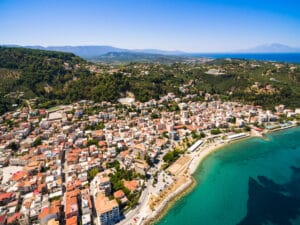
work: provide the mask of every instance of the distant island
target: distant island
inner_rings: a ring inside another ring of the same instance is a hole
[[[286,45],[277,43],[274,43],[270,44],[265,44],[261,45],[248,49],[240,50],[236,52],[240,53],[300,53],[300,47],[293,47]]]
[[[209,53],[205,52],[189,52],[176,50],[172,51],[163,50],[155,49],[127,49],[104,45],[68,46],[47,46],[47,47],[36,45],[29,46],[13,45],[2,45],[5,47],[20,47],[34,49],[54,51],[67,52],[72,53],[78,56],[82,57],[86,59],[94,59],[98,57],[105,57],[108,53],[136,54],[140,53],[144,55],[148,54],[151,55],[157,54],[158,55],[165,55],[169,56],[171,55],[175,56],[180,57],[180,56],[185,57],[192,55],[211,54],[211,55],[216,54],[224,54],[247,53],[300,53],[300,47],[291,47],[287,45],[276,43],[270,44],[265,44],[257,46],[252,48],[240,50],[234,50],[226,52]]]

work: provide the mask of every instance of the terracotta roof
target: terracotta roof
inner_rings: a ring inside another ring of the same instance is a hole
[[[0,215],[0,224],[5,224],[5,222],[7,218],[7,216],[6,215],[2,215],[1,217]]]
[[[71,191],[66,192],[66,197],[69,198],[76,197],[80,194],[80,190],[76,189]]]
[[[120,156],[123,157],[124,157],[129,154],[129,151],[127,150],[125,151],[120,152]]]
[[[14,222],[18,220],[22,215],[20,212],[16,212],[18,213],[15,213],[7,218],[7,224],[13,223]]]
[[[118,204],[116,200],[115,199],[111,200],[108,199],[104,194],[100,193],[96,196],[95,206],[97,213],[102,214],[111,211],[113,208],[118,207]]]
[[[102,147],[107,145],[108,144],[104,141],[99,141],[98,143],[99,147]]]
[[[158,138],[157,140],[156,138],[156,145],[160,147],[166,144],[167,142],[167,140],[166,139],[162,139]]]
[[[39,219],[43,219],[45,217],[50,214],[58,214],[59,212],[59,207],[53,206],[49,206],[51,207],[47,207],[43,208],[41,212],[38,216]]]
[[[73,197],[69,198],[67,196],[66,203],[65,211],[66,215],[67,215],[71,213],[79,211],[78,210],[78,208],[77,197]]]
[[[11,178],[13,181],[18,181],[26,177],[27,176],[27,172],[23,171],[19,171],[15,173],[14,173]]]
[[[77,225],[77,218],[78,217],[74,216],[73,217],[66,219],[66,225]]]
[[[113,194],[115,198],[118,198],[119,199],[124,197],[125,195],[125,193],[121,190],[117,190],[119,191],[114,192],[114,194]]]
[[[138,189],[139,185],[139,181],[137,180],[133,180],[131,181],[124,181],[124,186],[131,191],[134,191]]]
[[[0,201],[4,201],[2,200],[8,199],[14,196],[14,193],[8,192],[6,193],[1,193],[0,196]]]
[[[143,151],[146,151],[145,144],[144,146],[142,143],[138,144],[137,144],[133,147],[139,149]]]

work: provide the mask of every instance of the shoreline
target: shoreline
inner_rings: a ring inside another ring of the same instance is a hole
[[[268,130],[262,133],[262,135],[257,135],[250,132],[250,134],[242,137],[238,139],[229,141],[220,141],[213,144],[211,143],[207,144],[210,146],[199,146],[200,150],[198,149],[194,152],[190,154],[192,157],[191,161],[190,161],[187,169],[189,180],[178,188],[175,192],[166,197],[163,202],[159,205],[157,209],[150,214],[143,224],[145,225],[156,224],[159,220],[163,218],[172,206],[179,200],[187,194],[191,192],[198,184],[193,176],[196,171],[206,157],[228,145],[235,143],[239,141],[243,141],[248,138],[253,138],[255,137],[264,138],[264,135],[273,133],[274,132],[298,127],[300,125],[294,124],[293,125],[272,130]]]
[[[219,141],[216,143],[208,143],[208,146],[203,145],[199,146],[196,151],[188,155],[192,156],[191,161],[190,161],[186,170],[189,178],[187,182],[183,184],[174,192],[165,198],[161,204],[159,205],[157,209],[150,214],[143,224],[144,225],[151,225],[157,223],[169,210],[176,202],[189,193],[197,186],[197,182],[193,176],[197,169],[200,165],[203,160],[211,154],[219,150],[227,145],[231,144],[244,139],[254,137],[254,135],[248,135],[235,140],[229,142],[223,141]],[[201,149],[199,152],[199,148]]]
[[[154,212],[153,210],[153,215],[152,215],[142,224],[146,225],[149,225],[154,224],[164,217],[168,212],[169,210],[176,202],[189,193],[196,187],[197,183],[194,177],[190,177],[190,179],[176,190],[175,192],[166,198],[158,208]]]
[[[276,128],[272,130],[265,130],[267,131],[262,134],[270,134],[277,131],[280,131],[288,129],[293,128],[300,126],[300,125],[296,124],[292,124],[292,125],[284,127]]]

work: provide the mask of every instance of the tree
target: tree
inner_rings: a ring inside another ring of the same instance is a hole
[[[216,135],[221,133],[221,132],[219,128],[217,129],[212,129],[211,132],[212,135]]]
[[[39,137],[37,137],[33,143],[33,147],[36,147],[42,144],[42,139]]]
[[[106,164],[106,168],[115,168],[117,171],[120,170],[120,164],[118,160],[114,160],[112,163],[108,162]]]
[[[170,151],[164,155],[163,159],[164,161],[165,162],[169,164],[174,161],[178,158],[180,153],[181,153],[179,150],[175,149],[172,151]]]
[[[87,142],[87,146],[95,145],[98,146],[98,141],[94,139],[89,139]]]
[[[99,173],[99,169],[97,168],[93,168],[89,170],[88,173],[88,179],[89,181],[93,180],[94,177]]]
[[[155,119],[159,118],[159,115],[156,113],[152,113],[151,115],[151,119]]]
[[[15,142],[11,142],[8,146],[8,148],[13,150],[15,152],[19,149],[19,145]]]

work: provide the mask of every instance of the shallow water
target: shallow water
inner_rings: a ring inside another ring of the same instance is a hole
[[[167,224],[170,225],[197,225],[201,224],[206,225],[232,225],[236,224],[243,225],[258,225],[262,224],[295,225],[300,224],[300,127],[290,129],[270,134],[266,140],[259,138],[253,138],[231,144],[208,156],[199,167],[194,175],[198,183],[195,189],[189,194],[177,202],[163,218],[156,224],[163,225]]]

